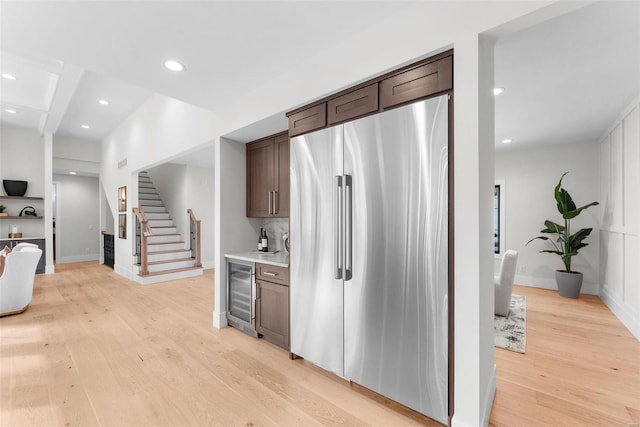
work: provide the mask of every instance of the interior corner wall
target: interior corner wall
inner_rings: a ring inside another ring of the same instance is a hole
[[[581,206],[594,201],[601,201],[598,190],[598,146],[594,141],[574,144],[559,144],[529,149],[512,149],[495,152],[495,179],[504,181],[505,187],[503,194],[505,204],[505,249],[515,249],[518,253],[518,263],[515,281],[518,284],[556,290],[555,270],[563,268],[564,264],[557,255],[538,252],[548,247],[541,241],[535,241],[527,245],[528,240],[539,235],[546,219],[560,223],[561,217],[557,210],[554,194],[554,189],[563,173],[569,172],[563,180],[563,186],[571,195],[576,204]],[[586,241],[589,245],[581,250],[578,256],[572,259],[572,269],[584,273],[583,293],[599,294],[600,285],[600,263],[599,259],[600,247],[599,227],[600,221],[600,206],[596,206],[583,211],[580,216],[572,220],[572,229],[589,228],[594,229]],[[500,258],[495,258],[495,269],[499,268]]]
[[[214,195],[215,181],[214,169],[192,166],[187,166],[186,180],[187,200],[187,208],[192,209],[196,217],[201,223],[201,260],[203,267],[209,269],[214,268],[215,264],[215,211],[214,207],[215,201]]]
[[[52,179],[59,183],[58,187],[57,200],[59,217],[56,218],[56,238],[59,250],[56,254],[56,263],[63,263],[98,260],[100,248],[99,209],[99,195],[98,178],[90,177],[55,174]]]
[[[246,150],[244,144],[223,138],[215,143],[215,212],[219,214],[214,218],[215,226],[215,269],[216,275],[213,320],[213,327],[220,328],[227,326],[226,315],[227,311],[226,268],[225,254],[246,252],[248,248],[253,248],[262,220],[246,218]]]
[[[26,196],[35,197],[51,198],[51,194],[45,194],[45,141],[43,136],[39,135],[37,131],[9,125],[3,123],[0,127],[0,139],[2,143],[2,150],[0,154],[0,169],[2,173],[1,179],[22,180],[28,181]],[[6,238],[9,232],[10,225],[20,225],[24,237],[45,237],[44,220],[14,220],[0,219],[0,238]],[[33,200],[3,200],[2,204],[6,206],[8,214],[17,217],[21,210],[28,205],[33,206],[38,214],[44,216],[45,205],[43,201]],[[0,194],[5,194],[3,187]]]
[[[210,111],[161,95],[153,95],[148,100],[102,141],[100,180],[114,220],[114,229],[118,230],[117,191],[120,186],[127,186],[127,195],[128,201],[127,212],[123,212],[127,217],[127,239],[120,239],[116,231],[114,248],[115,252],[114,268],[117,273],[130,279],[135,279],[137,273],[133,265],[134,220],[131,209],[138,206],[138,172],[166,162],[191,149],[195,149],[212,140],[218,135],[221,124],[218,115]]]
[[[188,247],[189,223],[187,219],[186,212],[188,207],[187,196],[186,167],[185,165],[166,163],[147,170],[151,180],[156,190],[163,202],[177,230],[177,233],[181,235],[186,247]]]
[[[603,213],[600,234],[602,245],[600,260],[601,296],[603,300],[636,338],[640,340],[640,190],[640,99],[636,99],[613,124],[598,144],[600,169],[600,200]]]

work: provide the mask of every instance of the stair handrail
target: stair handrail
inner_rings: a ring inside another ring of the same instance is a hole
[[[147,237],[153,234],[149,225],[148,220],[144,211],[142,207],[138,208],[133,208],[133,212],[135,215],[137,220],[140,225],[140,232],[138,236],[136,236],[140,238],[140,275],[143,276],[149,275],[148,264]]]
[[[201,220],[198,220],[194,213],[192,209],[187,209],[187,214],[189,215],[190,227],[190,247],[192,258],[196,258],[195,259],[194,267],[198,268],[202,267],[201,260]]]

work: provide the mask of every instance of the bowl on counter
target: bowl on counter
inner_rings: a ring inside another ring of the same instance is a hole
[[[27,190],[28,181],[15,180],[3,180],[3,186],[8,197],[9,196],[14,196],[21,197],[25,195]]]

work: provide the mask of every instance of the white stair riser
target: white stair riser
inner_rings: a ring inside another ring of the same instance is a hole
[[[145,212],[147,219],[152,220],[170,220],[170,217],[168,213],[154,212],[147,212],[145,209]]]
[[[175,269],[193,267],[194,265],[194,260],[187,261],[181,261],[162,263],[163,264],[149,265],[148,268],[149,272],[157,272]]]
[[[149,212],[162,213],[167,213],[166,210],[167,209],[163,206],[148,206],[144,207],[143,205],[143,209],[145,213]]]
[[[151,230],[153,234],[154,235],[173,234],[177,234],[177,230],[176,227],[164,227],[160,228],[156,227],[152,227]]]
[[[164,206],[164,204],[162,200],[139,200],[139,205],[143,207],[143,209],[150,206]]]
[[[144,201],[151,200],[160,200],[160,196],[157,194],[139,194],[139,199],[144,202]]]
[[[151,220],[150,219],[149,224],[151,228],[166,226],[172,226],[174,225],[172,220],[168,219],[170,220]]]
[[[191,256],[191,251],[186,250],[182,251],[166,253],[161,253],[157,254],[149,253],[148,256],[148,262],[164,261],[173,259],[177,259],[186,258]]]
[[[153,188],[149,188],[141,187],[139,189],[139,198],[149,198],[148,195],[158,195],[157,191]]]
[[[173,242],[175,242],[181,239],[181,236],[171,235],[151,235],[147,237],[147,242],[150,243]]]
[[[184,250],[185,248],[185,243],[183,242],[177,242],[173,243],[166,243],[151,245],[148,246],[148,251],[151,252],[163,251],[174,250]]]

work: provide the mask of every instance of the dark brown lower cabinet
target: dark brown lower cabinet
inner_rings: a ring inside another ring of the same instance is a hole
[[[286,285],[278,284],[261,280],[256,280],[256,330],[264,339],[289,351],[289,287]]]

